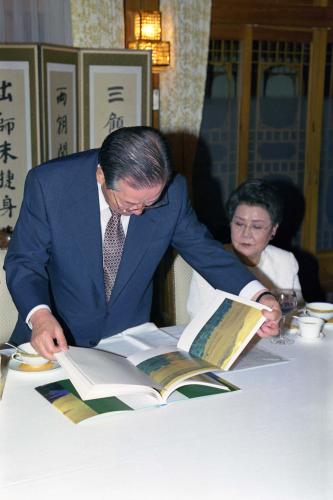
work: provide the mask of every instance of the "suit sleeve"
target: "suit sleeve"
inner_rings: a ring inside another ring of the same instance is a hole
[[[51,244],[50,231],[43,193],[34,168],[28,174],[26,180],[23,200],[18,220],[10,243],[5,261],[6,278],[8,288],[21,317],[25,318],[31,309],[40,304],[45,304],[51,307],[49,295],[49,281],[46,266],[51,254]]]
[[[171,195],[175,197],[175,200],[170,200],[175,206],[178,200],[179,211],[178,218],[175,228],[171,244],[180,255],[202,276],[206,279],[211,286],[237,295],[246,285],[256,279],[239,260],[229,252],[223,249],[223,245],[214,239],[206,227],[198,221],[197,217],[192,207],[188,197],[185,179],[181,178],[178,184],[179,190]]]

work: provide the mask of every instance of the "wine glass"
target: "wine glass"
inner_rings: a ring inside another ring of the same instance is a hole
[[[273,289],[272,292],[276,298],[279,304],[281,309],[282,315],[280,322],[280,328],[279,335],[275,337],[272,337],[271,342],[279,344],[289,344],[294,343],[294,340],[287,336],[287,319],[291,314],[297,307],[297,298],[295,290],[291,289]]]

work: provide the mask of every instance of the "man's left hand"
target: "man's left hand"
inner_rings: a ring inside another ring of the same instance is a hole
[[[270,307],[272,311],[263,310],[262,312],[266,319],[257,333],[261,337],[268,337],[276,335],[279,333],[279,323],[282,315],[280,307],[277,301],[273,296],[269,295],[265,295],[260,299],[260,303]]]

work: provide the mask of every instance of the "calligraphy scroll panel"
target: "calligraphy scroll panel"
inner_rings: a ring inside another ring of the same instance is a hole
[[[68,64],[47,63],[46,68],[47,73],[48,119],[48,149],[48,159],[56,158],[77,152],[77,107],[76,84],[76,66]]]
[[[80,144],[82,149],[98,148],[108,134],[124,126],[151,125],[152,111],[151,58],[150,51],[122,50],[106,50],[82,49],[80,53],[80,67],[81,137]]]
[[[142,125],[141,94],[142,96],[142,71],[141,67],[101,66],[90,66],[90,98],[89,102],[90,108],[90,147],[92,148],[100,146],[106,136],[115,130],[122,127],[138,125]]]
[[[25,61],[0,61],[0,223],[0,227],[15,226],[23,196],[24,183],[27,171],[32,166],[30,110],[30,96],[29,63]]]
[[[41,83],[42,123],[43,161],[46,161],[74,153],[78,151],[78,73],[78,60],[79,49],[62,46],[41,44],[39,47]]]

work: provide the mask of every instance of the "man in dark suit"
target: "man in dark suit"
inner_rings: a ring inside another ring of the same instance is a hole
[[[152,296],[152,279],[159,262],[170,245],[216,288],[255,299],[265,289],[248,271],[211,236],[206,227],[198,222],[188,198],[185,179],[172,173],[166,144],[161,134],[150,127],[129,127],[115,131],[105,139],[100,150],[91,150],[51,161],[32,169],[27,176],[22,207],[8,251],[5,263],[8,287],[19,312],[19,319],[10,340],[19,343],[30,340],[35,349],[46,357],[52,359],[54,352],[67,348],[67,343],[83,346],[95,346],[102,339],[139,324],[149,321]],[[104,275],[107,271],[107,259],[103,258],[103,243],[111,214],[121,214],[118,230],[123,233],[123,248],[110,299],[106,293]],[[267,294],[260,301],[272,307],[273,312],[265,312],[266,321],[259,332],[262,337],[278,333],[279,306],[273,297]]]

